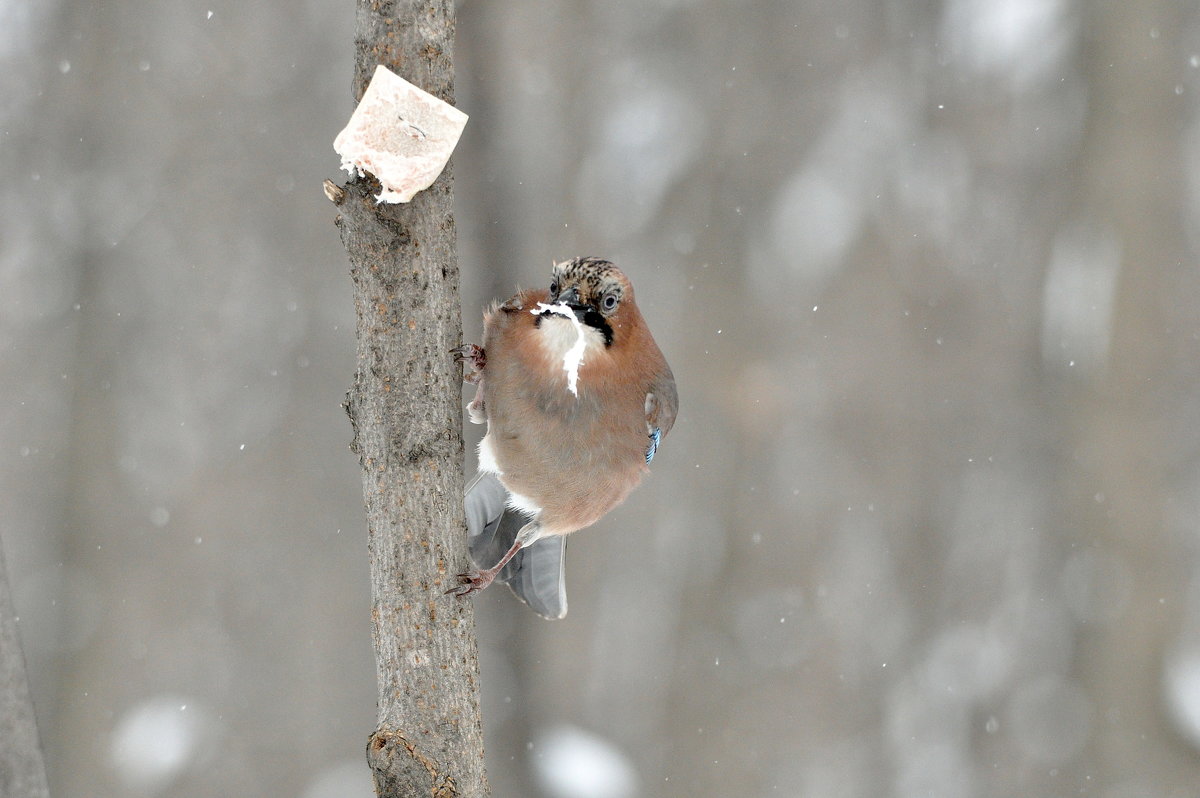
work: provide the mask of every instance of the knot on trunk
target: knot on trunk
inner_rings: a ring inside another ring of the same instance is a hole
[[[421,750],[400,730],[379,728],[370,736],[366,752],[368,764],[372,768],[377,795],[427,795],[431,798],[458,798],[459,794],[455,779],[442,771],[442,767],[437,761]]]

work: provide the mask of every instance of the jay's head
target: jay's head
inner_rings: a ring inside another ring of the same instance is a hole
[[[614,343],[614,330],[641,320],[634,303],[632,285],[622,271],[609,261],[593,257],[581,257],[553,265],[548,301],[552,303],[564,303],[573,309],[582,323],[599,331],[604,337],[606,347]]]

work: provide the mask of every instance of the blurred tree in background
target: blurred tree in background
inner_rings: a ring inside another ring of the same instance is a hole
[[[1200,39],[1200,7],[1157,0],[901,0],[893,3],[676,0],[600,3],[497,0],[459,3],[457,104],[472,116],[454,161],[467,340],[478,340],[482,304],[546,279],[552,258],[600,254],[624,267],[680,383],[681,415],[647,482],[626,505],[569,543],[570,616],[545,624],[498,589],[478,597],[489,777],[495,796],[679,796],[1191,796],[1200,780]],[[330,141],[349,115],[353,9],[338,3],[0,2],[0,151],[7,177],[0,220],[0,485],[7,556],[54,795],[368,795],[362,750],[374,710],[365,539],[357,470],[340,404],[355,364],[347,265],[319,184],[337,168]]]

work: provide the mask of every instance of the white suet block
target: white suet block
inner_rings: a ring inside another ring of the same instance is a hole
[[[429,187],[443,170],[457,144],[468,118],[466,114],[410,83],[380,64],[346,127],[335,137],[334,148],[342,158],[342,168],[351,173],[369,173],[378,179],[383,188],[377,198],[381,202],[408,202],[417,192]]]

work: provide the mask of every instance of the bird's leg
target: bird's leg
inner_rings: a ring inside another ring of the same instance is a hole
[[[464,344],[449,351],[457,362],[469,361],[472,371],[464,374],[464,381],[470,383],[476,383],[481,379],[486,363],[486,354],[483,348],[475,344]]]
[[[521,528],[512,545],[496,565],[487,569],[476,569],[457,575],[457,580],[460,586],[444,592],[461,597],[484,589],[491,584],[500,572],[517,553],[520,549],[535,542],[545,535],[543,528],[538,521],[532,521]]]
[[[476,569],[457,575],[457,580],[460,586],[446,591],[460,597],[482,590],[489,586],[500,572],[523,546],[522,542],[519,537],[495,566],[482,570]]]
[[[484,397],[484,369],[486,365],[486,354],[483,348],[475,344],[465,344],[450,350],[457,362],[468,361],[473,371],[464,375],[464,381],[468,383],[477,384],[476,395],[468,405],[467,410],[472,423],[480,424],[486,422],[486,415]]]

